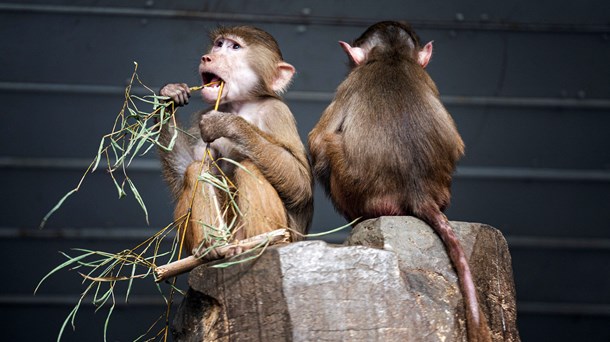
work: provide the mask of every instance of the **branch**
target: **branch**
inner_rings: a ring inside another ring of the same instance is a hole
[[[163,266],[155,268],[155,281],[158,283],[181,274],[188,272],[198,266],[211,261],[225,258],[227,254],[233,252],[237,249],[241,249],[242,253],[268,241],[269,246],[270,245],[290,242],[290,232],[286,229],[278,229],[270,232],[258,235],[213,249],[218,257],[214,259],[209,258],[215,253],[210,253],[203,258],[192,255],[183,259],[175,261]]]

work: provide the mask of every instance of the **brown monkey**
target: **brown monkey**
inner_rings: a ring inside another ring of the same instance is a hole
[[[339,42],[351,60],[351,72],[338,88],[334,99],[309,135],[309,144],[315,175],[322,183],[338,211],[350,221],[360,217],[364,219],[388,215],[413,215],[427,222],[441,237],[457,272],[466,307],[468,336],[471,341],[486,341],[490,339],[489,331],[480,310],[472,277],[466,257],[443,211],[449,203],[451,178],[457,160],[463,155],[464,145],[452,119],[442,104],[435,84],[424,69],[431,57],[432,43],[420,46],[420,40],[409,25],[397,22],[380,22],[368,28],[351,46],[344,42]]]
[[[284,61],[277,43],[270,34],[258,28],[246,26],[220,28],[210,33],[212,45],[209,51],[201,57],[199,69],[203,85],[217,80],[225,83],[222,89],[219,85],[204,87],[201,91],[202,99],[208,103],[215,103],[221,90],[219,111],[206,110],[195,115],[198,124],[190,129],[190,135],[179,132],[172,151],[159,150],[164,176],[177,200],[174,216],[180,218],[189,210],[201,163],[204,157],[206,144],[210,143],[211,151],[214,158],[224,157],[239,162],[248,172],[226,161],[217,161],[223,171],[237,187],[237,204],[244,216],[239,216],[234,234],[235,239],[242,239],[276,229],[288,227],[300,233],[306,233],[311,222],[313,205],[313,177],[303,144],[298,134],[294,117],[279,96],[288,86],[295,71],[294,67]],[[222,202],[226,200],[225,194],[200,185],[193,202],[190,222],[185,234],[185,246],[188,253],[201,245],[208,246],[212,243],[206,240],[208,225],[218,226],[218,213],[215,200]],[[187,84],[168,84],[161,89],[160,94],[169,97],[179,106],[186,104],[191,94]],[[162,130],[160,142],[167,144],[176,128],[170,127]],[[212,172],[220,173],[207,162],[205,166]],[[224,217],[229,223],[234,217]],[[293,234],[293,240],[298,238],[298,234]]]

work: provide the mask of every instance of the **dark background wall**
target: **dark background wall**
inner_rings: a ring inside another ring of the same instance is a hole
[[[123,89],[137,60],[141,79],[155,90],[167,82],[199,83],[196,66],[207,45],[206,31],[220,24],[252,24],[264,28],[276,37],[286,58],[299,72],[286,98],[295,115],[304,140],[346,73],[346,59],[336,40],[353,40],[371,23],[387,19],[410,20],[424,41],[435,40],[435,54],[428,68],[467,145],[467,156],[462,160],[454,180],[453,201],[447,215],[454,220],[484,222],[499,228],[510,242],[518,299],[518,321],[523,341],[610,341],[610,87],[610,2],[606,1],[427,1],[160,1],[32,0],[0,4],[0,99],[3,121],[0,127],[0,185],[2,192],[0,223],[0,254],[4,278],[0,292],[2,339],[8,341],[51,341],[82,290],[76,272],[62,272],[51,278],[35,297],[31,295],[36,284],[47,272],[64,260],[56,251],[68,251],[74,246],[115,252],[134,244],[171,221],[171,204],[154,153],[135,163],[130,172],[149,208],[150,227],[132,196],[119,201],[110,179],[102,170],[89,177],[80,192],[63,206],[42,231],[37,228],[41,218],[77,181],[96,152],[100,137],[109,132],[123,101]],[[142,334],[164,309],[153,286],[140,285],[128,305],[118,305],[109,329],[110,340],[131,340]],[[105,311],[94,314],[92,305],[83,304],[75,333],[67,332],[64,340],[101,341]],[[321,190],[317,189],[313,231],[324,231],[346,223],[336,215]],[[182,117],[202,107],[193,101],[181,112]],[[325,238],[329,241],[341,241],[345,232]]]

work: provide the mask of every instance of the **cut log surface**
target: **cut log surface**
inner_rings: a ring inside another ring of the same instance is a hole
[[[201,266],[193,270],[189,277],[190,288],[176,315],[173,326],[174,339],[178,341],[466,341],[463,301],[457,283],[457,278],[440,239],[424,222],[412,217],[382,217],[362,222],[355,227],[344,246],[333,246],[320,241],[305,241],[282,246],[271,247],[258,259],[222,269]],[[451,222],[469,257],[482,308],[489,324],[495,341],[519,341],[516,320],[515,296],[510,255],[505,240],[499,231],[489,226],[475,223]]]

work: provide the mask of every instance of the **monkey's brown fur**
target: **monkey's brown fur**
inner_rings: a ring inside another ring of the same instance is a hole
[[[201,245],[209,246],[213,241],[205,241],[206,225],[218,226],[218,212],[214,206],[212,195],[219,199],[221,206],[227,199],[225,194],[201,183],[197,191],[193,192],[204,155],[205,143],[210,143],[214,158],[226,157],[240,163],[248,172],[228,162],[219,161],[220,168],[237,187],[237,204],[244,216],[238,216],[234,238],[242,239],[280,228],[288,227],[300,233],[306,233],[311,222],[313,205],[313,178],[304,147],[297,132],[295,120],[287,106],[282,102],[279,96],[289,84],[295,68],[283,61],[277,42],[265,31],[249,26],[218,28],[211,35],[213,46],[202,58],[199,70],[204,84],[209,82],[211,78],[225,82],[218,111],[206,110],[195,115],[198,122],[189,130],[193,138],[179,132],[178,138],[171,152],[160,150],[164,176],[177,200],[174,216],[178,219],[189,211],[193,193],[195,194],[190,223],[184,233],[186,250],[190,252]],[[161,94],[170,97],[178,105],[187,104],[190,93],[187,84],[169,84],[161,89]],[[220,89],[207,87],[200,91],[205,101],[210,102],[217,97]],[[173,126],[162,130],[161,141],[167,144],[173,133]],[[205,161],[204,168],[219,173],[215,166]],[[223,219],[230,223],[234,214],[230,212]],[[299,234],[293,234],[293,240],[299,239]]]
[[[442,213],[449,203],[451,179],[457,160],[464,154],[464,145],[452,119],[441,103],[436,86],[422,66],[426,65],[431,55],[432,45],[421,46],[418,37],[408,25],[396,22],[381,22],[370,27],[352,45],[341,42],[351,58],[352,70],[338,88],[334,99],[309,135],[309,144],[315,175],[322,183],[338,211],[351,221],[360,217],[364,219],[388,215],[415,215],[430,224],[443,240],[457,272],[466,306],[468,336],[471,341],[489,341],[490,335],[484,317],[481,313],[466,257],[447,219]]]

